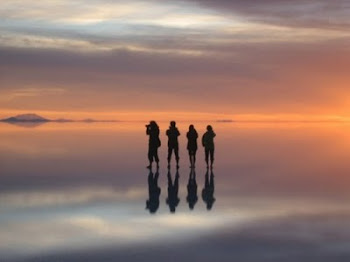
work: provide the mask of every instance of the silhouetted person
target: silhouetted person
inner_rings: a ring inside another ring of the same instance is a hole
[[[211,168],[213,166],[214,158],[214,148],[215,150],[214,141],[214,137],[216,136],[211,125],[208,125],[207,128],[207,132],[203,135],[202,140],[202,144],[205,149],[205,159],[207,166],[208,169],[209,165],[209,158],[210,156],[211,165],[210,163]]]
[[[195,166],[196,159],[197,143],[198,134],[196,130],[193,125],[191,125],[189,126],[189,130],[187,133],[187,140],[188,138],[187,148],[189,155],[190,164],[191,168]]]
[[[146,125],[146,133],[149,137],[149,145],[148,152],[149,166],[147,166],[147,168],[151,168],[152,166],[153,161],[155,161],[157,163],[157,167],[159,167],[159,163],[158,150],[161,144],[161,142],[159,138],[159,128],[156,122],[154,121],[150,121],[150,124]]]
[[[193,168],[191,168],[191,169],[188,182],[187,187],[188,194],[186,199],[189,205],[189,207],[192,211],[194,208],[195,204],[196,204],[198,199],[197,192],[197,186],[195,169]]]
[[[214,203],[216,199],[214,197],[214,188],[215,190],[214,181],[214,175],[212,169],[210,171],[210,179],[209,176],[209,169],[207,169],[205,176],[205,185],[202,191],[202,198],[206,205],[207,210],[211,210]]]
[[[153,173],[151,169],[150,170],[148,177],[148,182],[149,198],[146,202],[146,209],[148,209],[150,213],[154,213],[158,210],[159,206],[159,199],[161,191],[160,187],[158,185],[159,169],[157,168],[155,175]]]
[[[179,153],[178,136],[180,136],[180,132],[178,130],[176,126],[176,122],[171,120],[169,129],[166,132],[167,137],[168,135],[168,168],[170,168],[170,164],[172,153],[174,150],[177,167],[178,168],[179,166]]]
[[[174,182],[173,184],[172,179],[170,172],[170,168],[168,171],[167,178],[168,176],[168,197],[166,200],[167,205],[169,205],[169,208],[171,213],[175,213],[176,208],[178,205],[180,201],[180,200],[178,197],[179,180],[179,176],[178,169],[177,169]]]

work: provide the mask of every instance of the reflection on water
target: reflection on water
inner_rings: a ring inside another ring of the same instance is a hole
[[[202,198],[206,205],[207,210],[211,210],[216,199],[214,197],[214,188],[215,190],[214,182],[214,178],[213,169],[210,169],[210,177],[209,174],[209,170],[208,167],[205,176],[205,183],[204,187],[202,191]]]
[[[159,171],[158,167],[154,175],[152,169],[149,170],[148,181],[148,186],[149,198],[146,202],[146,207],[149,211],[150,213],[154,213],[158,210],[159,206],[159,199],[161,191],[160,187],[158,185]]]
[[[187,186],[187,190],[188,194],[186,199],[188,203],[190,209],[193,210],[195,205],[196,204],[198,200],[197,191],[196,172],[194,167],[191,167],[189,177]]]
[[[171,175],[171,173],[170,168],[168,168],[167,178],[168,180],[168,196],[166,200],[166,203],[169,207],[169,209],[171,213],[175,213],[177,207],[180,201],[179,196],[178,198],[179,184],[179,168],[176,169],[176,172],[174,182]]]
[[[215,170],[206,169],[203,148],[198,148],[196,169],[189,168],[185,136],[179,136],[180,169],[167,170],[167,149],[164,142],[159,150],[160,170],[146,170],[147,160],[147,138],[144,133],[144,123],[70,123],[64,124],[50,123],[32,128],[26,128],[0,123],[0,261],[156,261],[160,260],[209,261],[349,261],[350,257],[350,143],[350,126],[346,124],[295,124],[211,123],[217,133]],[[160,140],[166,141],[165,131],[169,123],[160,123]],[[200,136],[205,132],[207,123],[194,123]],[[179,131],[186,132],[189,123],[178,123]],[[169,249],[182,251],[169,253]]]

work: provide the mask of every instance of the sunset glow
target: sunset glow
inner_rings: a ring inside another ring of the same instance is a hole
[[[203,262],[349,262],[350,256],[350,0],[35,0],[0,0],[0,262],[156,262],[160,261]]]
[[[17,112],[32,112],[43,114],[47,117],[80,117],[124,119],[136,120],[161,117],[170,111],[178,119],[198,119],[219,118],[224,114],[236,119],[251,119],[239,116],[254,115],[259,119],[283,117],[279,120],[312,119],[347,119],[350,114],[349,105],[349,83],[350,39],[348,15],[349,5],[348,1],[299,1],[293,4],[280,1],[264,1],[260,3],[249,1],[204,1],[188,0],[180,2],[172,1],[39,1],[15,1],[3,0],[0,7],[0,82],[0,117],[8,117]]]

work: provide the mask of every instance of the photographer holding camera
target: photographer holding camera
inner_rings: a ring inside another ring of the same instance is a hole
[[[146,167],[151,169],[153,161],[155,161],[157,164],[157,168],[159,168],[159,164],[158,149],[161,145],[161,142],[159,138],[159,132],[160,134],[159,128],[156,122],[154,121],[149,121],[151,122],[147,125],[146,126],[146,133],[149,137],[149,144],[148,153],[149,165]]]

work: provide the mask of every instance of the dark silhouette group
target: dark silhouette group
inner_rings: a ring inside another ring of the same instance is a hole
[[[159,207],[159,198],[161,193],[161,189],[158,185],[159,171],[159,161],[158,150],[161,145],[161,141],[159,137],[160,131],[158,124],[154,121],[151,121],[146,127],[146,133],[149,137],[148,157],[149,163],[147,167],[149,170],[148,180],[149,198],[146,202],[146,207],[150,213],[155,213]],[[166,131],[166,135],[168,138],[168,149],[167,162],[168,171],[167,175],[168,185],[167,189],[168,193],[166,200],[166,204],[167,204],[171,213],[175,212],[180,200],[178,195],[179,191],[179,144],[178,137],[181,135],[176,125],[176,121],[171,121],[169,127]],[[213,130],[212,126],[208,125],[205,132],[202,137],[202,146],[204,147],[206,167],[207,167],[204,186],[202,192],[202,198],[206,206],[207,210],[211,210],[212,207],[215,201],[214,194],[214,177],[213,172],[214,154],[215,148],[214,143],[214,139],[216,135]],[[198,148],[197,140],[199,136],[193,124],[191,124],[186,135],[187,139],[187,147],[190,165],[190,172],[187,185],[187,195],[186,200],[190,209],[193,210],[198,200],[196,174],[195,168],[196,162],[196,155]],[[172,156],[174,153],[176,164],[176,170],[175,177],[173,178],[170,171]],[[156,164],[156,171],[154,174],[151,167],[154,161]]]
[[[159,137],[160,133],[159,127],[155,121],[151,121],[146,127],[146,133],[149,137],[149,141],[148,156],[149,164],[146,168],[152,168],[153,162],[156,162],[157,167],[159,167],[159,163],[158,148],[162,145]],[[176,163],[176,168],[179,168],[179,145],[178,138],[180,134],[175,121],[171,121],[169,128],[166,132],[168,139],[168,154],[167,159],[168,163],[168,167],[170,169],[171,159],[174,152]],[[207,167],[213,167],[214,159],[214,152],[215,148],[214,143],[214,139],[216,135],[213,130],[212,126],[208,125],[207,130],[202,137],[202,144],[204,148],[205,154],[205,159]],[[194,125],[190,125],[187,134],[187,148],[189,156],[190,163],[190,167],[194,169],[196,162],[196,154],[198,147],[197,143],[198,135]]]
[[[159,168],[157,168],[155,173],[153,173],[152,169],[149,169],[148,182],[148,199],[146,202],[146,209],[152,214],[156,213],[159,207],[160,203],[159,199],[161,194],[161,189],[158,184],[159,172]],[[175,213],[176,209],[180,203],[179,192],[179,169],[176,169],[175,178],[172,177],[170,169],[168,169],[167,178],[167,197],[165,202],[168,206],[171,213]],[[202,191],[202,199],[206,206],[206,208],[209,212],[211,210],[215,201],[214,192],[215,187],[214,184],[214,175],[212,169],[207,169],[205,176],[205,180],[204,185]],[[197,188],[196,173],[194,168],[191,168],[188,180],[187,189],[187,195],[186,200],[188,204],[189,209],[193,210],[198,200]]]

